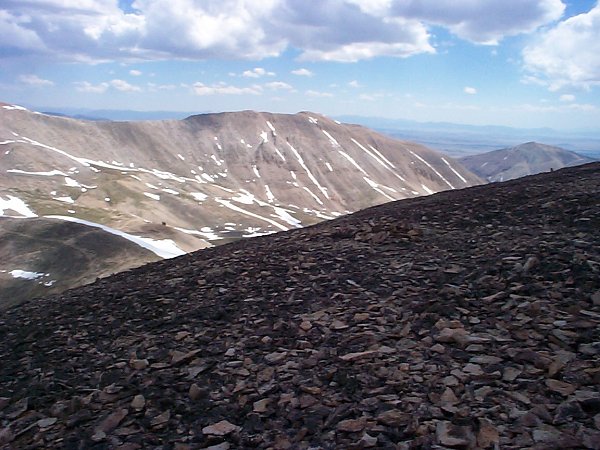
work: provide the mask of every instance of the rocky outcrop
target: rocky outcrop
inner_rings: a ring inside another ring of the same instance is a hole
[[[383,205],[311,227],[234,243],[151,264],[60,295],[21,305],[0,317],[0,443],[6,448],[58,448],[295,449],[408,448],[535,449],[599,448],[600,436],[600,264],[600,163],[515,180]]]

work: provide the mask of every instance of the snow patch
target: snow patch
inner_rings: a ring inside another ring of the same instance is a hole
[[[177,154],[178,158],[182,160],[183,161],[185,161],[185,157],[180,154]]]
[[[205,194],[200,192],[191,192],[190,195],[196,200],[200,202],[201,202],[205,201],[208,197],[209,196]]]
[[[276,131],[274,127],[270,121],[266,121],[267,125],[271,130],[273,134],[273,136],[277,136],[277,135]]]
[[[254,203],[255,199],[254,195],[247,191],[243,189],[241,189],[239,194],[235,197],[232,197],[231,200],[241,203],[250,205],[250,204]]]
[[[390,196],[380,189],[378,184],[372,180],[367,177],[363,177],[363,178],[373,189],[374,190],[382,195],[388,199],[392,201],[396,200]]]
[[[326,167],[327,167],[330,172],[333,172],[333,169],[330,163],[329,162],[325,162]]]
[[[61,171],[57,170],[48,171],[44,172],[43,171],[37,172],[32,172],[16,169],[10,169],[6,172],[13,173],[26,175],[39,176],[65,176],[66,178],[66,174]]]
[[[285,162],[286,160],[284,156],[280,151],[279,149],[275,148],[275,151],[280,158]]]
[[[172,258],[187,253],[182,250],[170,239],[157,240],[149,238],[141,237],[129,234],[119,230],[114,229],[104,225],[84,220],[66,216],[45,216],[45,217],[63,220],[66,221],[79,223],[93,227],[100,228],[109,233],[120,236],[135,243],[139,246],[151,251],[162,258]]]
[[[159,199],[160,201],[160,195],[155,194],[146,192],[143,192],[144,195],[150,198],[158,201]]]
[[[62,197],[56,197],[52,199],[59,201],[66,203],[73,204],[76,202],[69,196],[64,196]]]
[[[366,176],[368,176],[367,172],[350,156],[346,153],[340,150],[337,151],[344,157],[354,166],[361,172]]]
[[[353,138],[350,140],[354,143],[377,162],[386,169],[390,170],[393,169],[389,166],[381,159],[375,154],[362,145],[357,141]]]
[[[199,235],[205,238],[210,241],[215,240],[219,240],[223,239],[223,238],[214,233],[210,227],[205,227],[201,228],[201,231],[181,228],[179,227],[173,227],[173,228],[186,234],[195,235]]]
[[[17,197],[8,194],[7,199],[3,199],[0,195],[0,216],[5,216],[5,210],[10,210],[14,211],[24,217],[38,217],[28,206],[25,202]],[[15,217],[13,216],[6,216],[9,217]]]
[[[442,157],[442,161],[453,171],[458,178],[466,184],[468,184],[467,180],[457,171],[454,169],[446,159]]]
[[[278,217],[290,225],[297,228],[301,228],[303,226],[302,225],[301,221],[297,219],[289,213],[293,212],[280,207],[273,207]]]
[[[21,269],[17,269],[7,272],[14,278],[18,278],[30,280],[34,280],[44,276],[46,274],[42,273],[35,272],[20,270]]]
[[[341,147],[337,140],[329,133],[325,130],[321,130],[328,138],[330,141],[333,147]]]
[[[265,188],[268,201],[271,203],[275,200],[275,197],[271,191],[268,185],[265,184]]]
[[[371,145],[368,146],[383,160],[392,168],[395,169],[395,167],[380,151]]]
[[[288,142],[288,145],[295,155],[298,161],[302,167],[306,172],[309,178],[327,199],[330,199],[326,189],[322,186],[310,171],[306,165],[303,159],[297,150]],[[322,204],[320,200],[318,201]],[[295,175],[294,178],[295,180]]]
[[[323,202],[307,187],[303,187],[303,189],[309,193],[315,200],[315,201],[321,205],[323,205]]]
[[[17,105],[4,105],[1,107],[7,110],[15,110],[28,111],[27,109],[21,106]]]
[[[237,206],[233,204],[228,200],[223,199],[219,198],[215,198],[215,201],[224,206],[232,210],[246,215],[252,217],[265,221],[270,224],[278,228],[283,231],[287,231],[288,228],[271,219],[264,217],[246,210]]]
[[[409,149],[405,147],[404,148],[406,149],[415,157],[422,162],[428,167],[446,183],[451,189],[455,189],[455,187],[445,178],[428,162],[420,156]]]
[[[435,192],[426,186],[427,185],[421,184],[422,188],[424,189],[426,193],[430,195],[435,193]]]

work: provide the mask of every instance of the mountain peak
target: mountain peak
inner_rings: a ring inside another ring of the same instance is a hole
[[[584,164],[593,161],[592,159],[561,148],[536,142],[529,142],[519,145],[486,153],[464,157],[459,160],[474,173],[491,182],[502,181],[571,166]]]

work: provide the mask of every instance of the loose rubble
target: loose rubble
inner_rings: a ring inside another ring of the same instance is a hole
[[[600,449],[600,163],[494,184],[383,205],[316,226],[232,244],[149,265],[102,280],[91,285],[13,308],[0,317],[0,448],[131,449],[419,449]]]

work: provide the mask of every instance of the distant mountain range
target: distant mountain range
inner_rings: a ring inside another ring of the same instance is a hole
[[[594,161],[595,160],[558,147],[541,144],[536,142],[530,142],[511,147],[476,155],[459,158],[463,165],[476,174],[490,182],[504,181],[525,176],[559,169],[565,167],[579,165]]]
[[[1,104],[0,114],[0,216],[56,218],[100,226],[150,250],[153,256],[171,256],[235,240],[309,225],[381,203],[479,184],[483,181],[451,158],[418,144],[393,139],[358,125],[346,125],[317,114],[307,112],[291,115],[251,112],[197,115],[181,120],[135,122],[85,121],[36,113],[15,105]],[[39,273],[47,269],[32,267],[36,260],[33,256],[16,267],[14,260],[0,262],[0,269],[8,273],[16,269]],[[140,256],[137,266],[150,259]]]
[[[501,148],[518,145],[524,142],[535,141],[577,152],[588,157],[600,159],[600,129],[585,129],[569,131],[556,130],[549,128],[516,128],[504,126],[484,126],[439,122],[420,122],[407,120],[354,116],[335,117],[340,121],[361,124],[396,138],[417,142],[455,157],[462,157],[491,151]]]
[[[546,127],[542,128],[520,128],[490,125],[473,125],[443,122],[421,122],[412,120],[350,115],[340,115],[332,118],[345,123],[360,124],[398,139],[416,142],[455,157],[461,157],[490,151],[531,141],[541,142],[573,151],[589,157],[600,159],[600,129],[558,130]],[[199,112],[118,110],[81,108],[35,107],[31,105],[31,110],[44,111],[50,115],[66,116],[86,120],[107,120],[126,121],[183,119]]]

